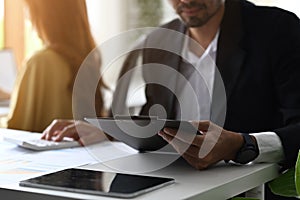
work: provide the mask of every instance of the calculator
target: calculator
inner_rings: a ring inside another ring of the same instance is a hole
[[[37,151],[50,150],[67,148],[78,147],[80,146],[79,142],[73,140],[67,139],[66,139],[60,142],[51,141],[40,139],[34,139],[20,140],[19,138],[15,138],[3,136],[5,137],[3,137],[4,141],[5,141],[16,144],[21,147]]]

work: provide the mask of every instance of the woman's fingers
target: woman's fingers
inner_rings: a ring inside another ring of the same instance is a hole
[[[72,120],[53,120],[53,121],[44,131],[42,135],[41,139],[50,140],[52,140],[52,137],[55,136],[67,126],[74,123],[74,121]]]

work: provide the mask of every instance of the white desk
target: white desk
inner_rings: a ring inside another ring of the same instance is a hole
[[[245,166],[238,166],[226,165],[223,163],[204,171],[198,171],[189,166],[183,160],[179,160],[167,167],[147,174],[175,178],[175,184],[159,189],[138,197],[134,199],[180,199],[223,200],[258,186],[278,176],[278,168],[276,164],[260,164]],[[0,185],[0,196],[6,199],[41,199],[46,200],[59,199],[118,199],[92,195],[88,195],[66,192],[60,192],[51,190],[37,189],[33,188],[19,187],[17,183],[5,185]],[[160,162],[161,159],[165,159],[172,155],[144,154],[135,154],[102,163],[86,165],[81,167],[82,168],[99,170],[118,171],[113,169],[119,168],[126,169],[136,169],[139,171],[148,167],[151,163]],[[108,166],[113,168],[106,167]]]

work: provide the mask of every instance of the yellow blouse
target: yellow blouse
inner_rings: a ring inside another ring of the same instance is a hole
[[[46,49],[40,51],[35,54],[27,61],[26,66],[24,66],[18,76],[13,93],[11,98],[10,111],[6,119],[1,119],[3,127],[14,129],[19,129],[37,132],[41,132],[51,123],[53,119],[69,119],[73,118],[72,113],[72,94],[68,89],[71,78],[70,68],[68,63],[64,59],[63,57],[54,51],[46,48]]]

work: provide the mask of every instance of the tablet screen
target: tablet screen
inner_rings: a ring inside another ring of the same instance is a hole
[[[36,187],[38,188],[51,189],[91,194],[101,195],[127,198],[136,196],[153,190],[172,183],[174,182],[174,179],[169,178],[146,176],[126,174],[108,172],[98,171],[79,169],[68,169],[49,174],[26,180],[20,182],[20,186]]]

